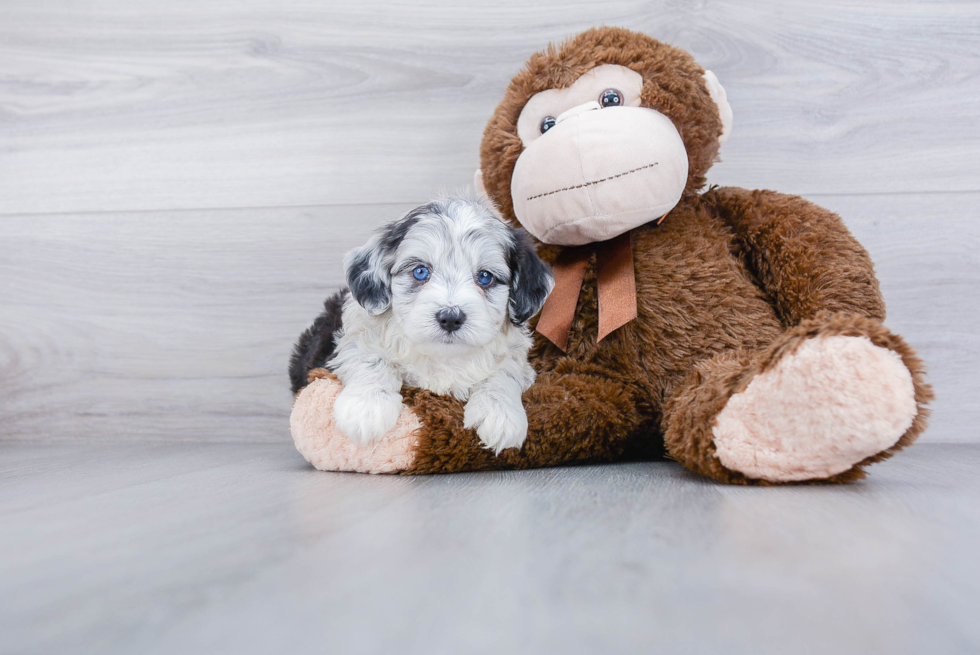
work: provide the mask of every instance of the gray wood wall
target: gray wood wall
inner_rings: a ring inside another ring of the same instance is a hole
[[[95,440],[278,441],[288,439],[286,363],[291,344],[341,278],[340,256],[377,225],[434,194],[470,183],[482,130],[507,82],[531,52],[596,23],[629,26],[685,48],[719,75],[735,110],[735,127],[710,182],[798,193],[839,212],[876,259],[890,313],[889,323],[923,353],[939,396],[928,441],[980,441],[980,209],[980,3],[908,1],[636,2],[365,2],[242,0],[139,2],[128,0],[5,0],[0,6],[0,440]]]

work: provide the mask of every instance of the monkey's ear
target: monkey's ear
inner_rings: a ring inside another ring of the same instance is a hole
[[[483,178],[482,169],[477,169],[474,174],[474,189],[478,195],[488,197],[484,183]]]
[[[345,258],[345,270],[348,286],[355,301],[371,315],[376,316],[387,310],[391,302],[391,277],[389,268],[386,263],[381,240],[374,238],[363,247],[350,251]]]
[[[511,280],[509,290],[509,310],[511,322],[517,325],[522,324],[540,311],[555,285],[555,279],[550,267],[537,256],[534,243],[524,229],[512,229],[512,246],[510,257]]]
[[[716,104],[722,124],[722,132],[719,138],[719,144],[723,144],[728,140],[733,122],[733,111],[727,99],[727,93],[715,74],[711,70],[706,70],[703,76],[707,89],[712,99]]]

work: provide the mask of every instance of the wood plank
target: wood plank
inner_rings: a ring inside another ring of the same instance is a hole
[[[2,344],[4,425],[0,429],[3,438],[61,437],[214,440],[282,440],[287,430],[284,421],[291,403],[285,369],[292,343],[320,310],[323,298],[342,283],[342,253],[365,240],[374,226],[401,213],[400,207],[366,207],[99,215],[10,217],[0,222],[4,255],[0,260]]]
[[[24,215],[0,219],[0,413],[0,440],[81,440],[281,441],[287,439],[287,419],[290,403],[285,367],[293,341],[318,312],[323,298],[342,283],[341,254],[364,241],[373,227],[408,210],[408,205],[363,206],[172,212],[128,214]],[[980,387],[975,372],[980,369],[980,246],[979,193],[897,196],[821,196],[813,199],[840,212],[875,258],[889,308],[889,324],[924,356],[939,395],[927,441],[980,441]]]
[[[623,1],[585,4],[562,1],[485,3],[438,0],[423,5],[372,0],[344,5],[309,0],[138,4],[120,0],[91,2],[6,0],[0,10],[0,214],[349,204],[387,202],[420,203],[438,189],[470,184],[483,127],[509,80],[528,55],[549,43],[599,23],[635,28],[690,50],[723,80],[735,110],[736,126],[712,182],[804,193],[980,191],[980,127],[975,110],[980,101],[980,6],[976,2],[771,0],[753,4],[724,0],[694,3]]]
[[[434,653],[718,653],[776,655],[811,653],[976,653],[980,647],[980,569],[976,555],[980,545],[980,446],[924,444],[874,468],[867,482],[836,488],[732,488],[704,482],[671,462],[413,478],[322,473],[309,468],[288,444],[77,445],[0,445],[0,652],[27,655],[55,653]]]

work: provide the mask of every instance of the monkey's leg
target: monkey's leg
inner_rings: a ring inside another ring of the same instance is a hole
[[[673,392],[664,410],[665,442],[671,455],[690,469],[725,483],[764,484],[816,481],[845,482],[864,477],[864,466],[886,458],[914,441],[926,426],[926,404],[933,396],[925,380],[922,364],[910,347],[875,320],[852,314],[824,314],[788,330],[765,350],[722,353],[699,364]]]
[[[340,382],[330,374],[323,374],[298,394],[290,423],[297,447],[311,463],[324,470],[341,470],[380,473],[403,472],[413,474],[442,473],[475,470],[528,468],[619,459],[635,444],[631,444],[643,422],[632,391],[592,367],[571,362],[538,376],[537,382],[523,395],[529,426],[527,439],[522,447],[504,450],[498,457],[484,447],[474,431],[463,428],[463,403],[453,398],[415,389],[405,389],[405,406],[395,429],[374,445],[358,448],[332,426],[332,400],[340,390]]]

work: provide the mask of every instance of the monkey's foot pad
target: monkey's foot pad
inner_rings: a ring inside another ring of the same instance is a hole
[[[917,412],[912,376],[897,353],[874,345],[865,337],[831,336],[810,339],[767,371],[758,375],[745,390],[732,396],[718,417],[713,433],[717,456],[724,466],[753,478],[784,482],[831,477],[894,445],[912,424]]]

